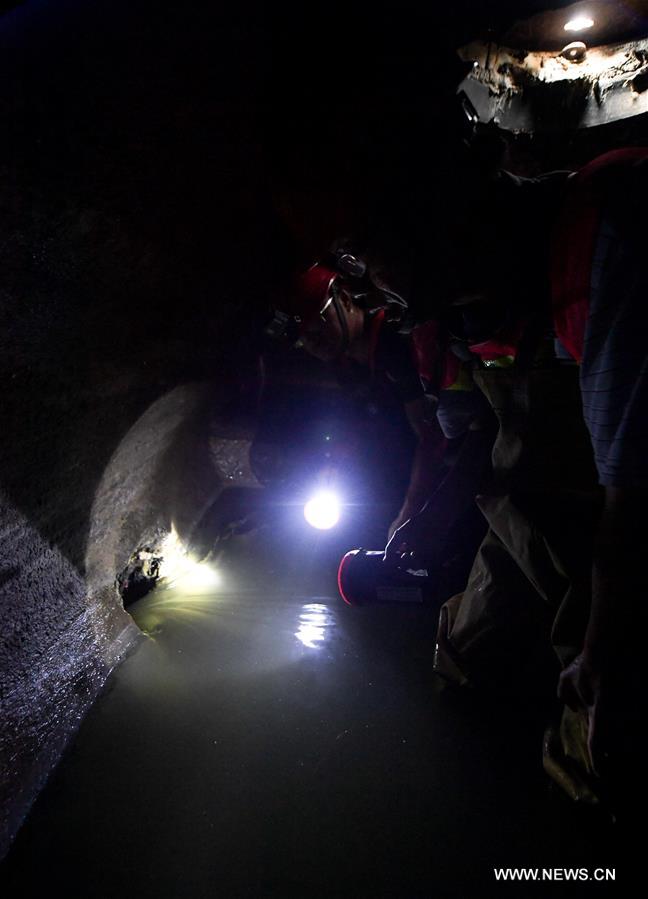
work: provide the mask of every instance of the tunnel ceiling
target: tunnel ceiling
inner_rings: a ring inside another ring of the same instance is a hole
[[[494,124],[509,132],[542,133],[563,133],[592,128],[644,116],[648,111],[648,4],[645,0],[621,3],[604,0],[591,0],[542,11],[517,21],[506,30],[491,30],[461,48],[458,55],[472,67],[459,89],[465,111],[472,121]]]
[[[648,0],[631,0],[621,3],[616,0],[586,0],[559,8],[551,8],[524,19],[519,18],[506,30],[497,36],[498,42],[508,47],[536,51],[552,51],[559,50],[572,40],[583,39],[590,47],[639,39],[648,35]],[[565,24],[580,15],[589,17],[594,23],[583,35],[566,33]]]

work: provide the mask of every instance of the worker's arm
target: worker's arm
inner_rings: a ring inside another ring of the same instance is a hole
[[[389,527],[388,540],[392,537],[395,531],[421,510],[433,492],[443,469],[442,462],[446,441],[428,400],[423,396],[405,404],[405,409],[408,421],[417,438],[412,464],[409,483],[405,498],[397,517]]]
[[[391,534],[385,553],[386,558],[396,559],[404,551],[413,553],[422,561],[432,564],[439,562],[438,553],[450,528],[474,499],[489,463],[493,437],[492,429],[487,425],[482,427],[477,423],[461,439],[461,444],[450,464],[437,465],[435,469],[443,475],[434,481],[422,507]]]
[[[643,701],[643,695],[637,695],[639,674],[643,668],[645,568],[645,556],[648,534],[646,515],[648,490],[607,487],[595,548],[592,578],[592,603],[582,652],[561,675],[559,693],[564,702],[574,709],[581,708],[587,712],[589,724],[588,744],[594,769],[599,773],[604,770],[620,736],[628,732],[628,709]]]

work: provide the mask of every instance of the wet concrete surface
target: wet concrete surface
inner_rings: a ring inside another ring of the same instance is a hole
[[[222,562],[217,586],[177,584],[154,592],[130,609],[147,638],[116,672],[23,827],[2,869],[5,897],[42,896],[64,887],[66,896],[117,897],[298,896],[560,896],[613,894],[620,878],[612,830],[604,823],[581,814],[548,786],[541,769],[541,723],[530,709],[498,710],[439,689],[431,671],[436,610],[419,606],[349,609],[335,595],[329,569],[303,565],[305,544],[292,543],[291,561],[278,565],[271,546],[264,556],[252,540]],[[497,884],[493,867],[617,867],[617,884]]]

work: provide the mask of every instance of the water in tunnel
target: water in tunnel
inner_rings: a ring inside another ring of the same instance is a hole
[[[620,358],[640,360],[645,323],[632,304],[646,274],[635,248],[645,193],[647,14],[644,3],[456,3],[447,8],[416,3],[207,6],[119,0],[0,2],[0,859],[0,882],[8,895],[35,896],[59,887],[72,895],[115,896],[472,896],[491,895],[495,869],[613,871],[628,834],[594,793],[578,792],[559,764],[543,775],[542,746],[588,745],[582,715],[557,723],[556,683],[585,627],[594,538],[604,500],[585,423],[578,365],[553,344],[552,324],[533,305],[548,279],[546,270],[525,270],[540,249],[546,263],[550,219],[566,209],[563,234],[598,235],[590,191],[563,208],[563,191],[582,180],[567,175],[606,151],[631,150],[631,174],[613,178],[599,274],[613,272],[634,323]],[[492,659],[461,598],[468,584],[474,608],[496,581],[519,603],[497,607],[503,640]],[[625,528],[616,564],[634,577],[644,517],[627,498],[614,509]],[[435,496],[427,534],[437,553],[421,561],[399,532]],[[467,445],[470,510],[444,491]],[[419,481],[416,466],[424,434],[436,467],[431,482]],[[497,478],[513,455],[524,478],[508,495]],[[351,550],[356,581],[343,602],[339,562]],[[473,669],[464,670],[451,638],[463,629]],[[639,426],[622,463],[641,466]],[[542,652],[517,637],[518,625],[544,637]],[[634,738],[635,703],[627,711],[616,733]],[[638,806],[638,778],[630,767],[625,805]],[[551,895],[571,895],[573,884],[551,883]],[[564,32],[586,15],[588,34]],[[642,632],[624,622],[624,641]],[[550,185],[536,208],[537,184]]]
[[[45,869],[49,883],[93,884],[93,894],[199,895],[215,887],[230,895],[379,894],[412,895],[431,888],[451,897],[472,894],[491,866],[515,860],[530,866],[612,865],[606,831],[587,825],[564,804],[559,825],[548,829],[545,822],[557,797],[548,795],[532,761],[540,733],[524,711],[508,722],[503,709],[454,706],[432,686],[433,611],[419,606],[349,609],[326,581],[325,550],[309,537],[288,552],[280,539],[269,549],[251,542],[224,556],[218,586],[177,583],[156,589],[130,609],[149,640],[120,666],[100,704],[90,714],[75,745],[53,777],[46,800],[38,804],[7,863],[8,887],[35,896]],[[27,861],[39,857],[38,870]],[[91,847],[101,845],[100,859]]]

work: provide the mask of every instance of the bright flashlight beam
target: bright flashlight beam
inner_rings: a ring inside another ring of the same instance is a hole
[[[586,30],[594,26],[594,21],[587,16],[577,16],[565,23],[564,30],[570,32],[578,32]]]
[[[333,494],[329,492],[321,492],[312,498],[304,507],[304,516],[307,522],[314,528],[324,530],[332,528],[338,523],[340,516],[340,504],[338,498]]]

